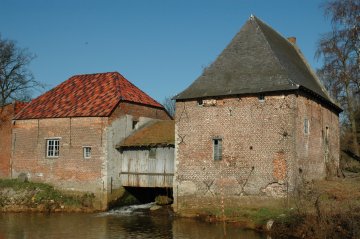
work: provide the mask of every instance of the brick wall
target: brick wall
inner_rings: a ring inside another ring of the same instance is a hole
[[[11,131],[12,119],[14,112],[14,108],[13,104],[8,105],[3,107],[0,107],[0,178],[6,178],[10,177],[10,167],[11,145]]]
[[[257,95],[242,96],[237,98],[209,99],[204,101],[201,107],[196,100],[176,103],[176,125],[175,129],[176,145],[174,188],[175,210],[182,211],[192,208],[199,207],[218,198],[223,198],[234,203],[243,196],[257,195],[279,197],[294,189],[298,179],[300,166],[304,172],[305,179],[324,178],[324,160],[323,151],[318,150],[323,147],[321,133],[326,124],[332,129],[329,155],[338,163],[338,142],[339,132],[337,115],[313,100],[307,100],[304,96],[293,94],[273,95],[266,94],[264,101],[259,100]],[[213,139],[222,138],[222,161],[213,161]],[[310,135],[303,135],[304,129],[303,121],[304,117],[309,117],[310,127]],[[308,147],[307,152],[304,147]]]
[[[13,152],[12,159],[13,165],[12,169],[13,173],[13,177],[17,177],[20,173],[26,173],[31,180],[44,182],[52,184],[61,189],[72,191],[87,191],[94,192],[100,199],[103,188],[102,178],[104,162],[103,148],[104,144],[103,133],[107,123],[107,118],[97,117],[83,117],[81,118],[55,118],[45,119],[17,120],[13,130]],[[50,158],[46,157],[46,140],[53,138],[60,138],[60,150],[59,157],[55,158]],[[84,159],[83,154],[83,146],[91,146],[91,159]],[[104,207],[100,204],[99,207]]]
[[[95,193],[100,201],[98,207],[102,209],[106,209],[108,201],[115,200],[123,191],[119,177],[119,171],[117,166],[119,162],[120,153],[115,149],[115,145],[121,140],[133,132],[132,125],[133,120],[139,121],[139,125],[151,118],[162,119],[170,119],[165,111],[157,108],[124,102],[121,102],[110,117],[84,117],[17,120],[13,130],[13,155],[12,159],[13,163],[13,177],[17,177],[21,173],[27,173],[31,181],[40,181],[52,184],[59,188],[65,190]],[[60,155],[56,158],[46,158],[46,140],[50,138],[60,138]],[[91,159],[84,159],[83,154],[83,146],[91,147]]]
[[[323,107],[323,105],[315,99],[300,93],[297,101],[298,106],[296,120],[297,129],[296,150],[299,174],[306,180],[319,179],[325,178],[329,172],[332,164],[335,168],[339,168],[339,160],[340,150],[339,139],[340,135],[339,120],[338,114],[334,112],[327,107]],[[305,133],[304,124],[306,118],[308,121],[308,133]]]
[[[293,93],[288,95],[267,95],[264,101],[260,101],[257,96],[242,96],[238,98],[228,98],[204,101],[204,106],[199,106],[197,101],[176,102],[176,171],[174,185],[175,205],[179,199],[181,204],[200,203],[196,198],[202,198],[205,194],[209,199],[222,195],[228,198],[244,195],[257,195],[282,194],[286,182],[292,175],[291,169],[295,163],[294,144],[294,135],[295,131],[294,122],[296,107],[296,97]],[[214,162],[213,155],[213,138],[221,138],[223,160]]]

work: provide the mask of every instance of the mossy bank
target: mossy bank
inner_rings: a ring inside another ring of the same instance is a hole
[[[47,184],[22,181],[15,179],[0,179],[0,211],[5,212],[92,212],[96,211],[93,204],[95,197],[92,193],[87,193],[74,195],[65,193],[55,189],[54,187]]]

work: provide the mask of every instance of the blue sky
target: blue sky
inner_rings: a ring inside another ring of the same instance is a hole
[[[29,66],[37,80],[46,84],[48,90],[76,74],[117,71],[141,89],[160,102],[166,97],[174,95],[182,91],[200,75],[204,67],[208,66],[217,57],[252,14],[263,20],[284,36],[296,36],[298,45],[313,68],[322,64],[314,59],[316,44],[321,34],[330,30],[330,22],[324,18],[320,4],[324,1],[316,0],[209,0],[120,0],[115,1],[101,0],[53,0],[0,0],[0,33],[2,38],[15,40],[19,47],[26,48],[37,56]],[[36,91],[34,97],[40,94]]]

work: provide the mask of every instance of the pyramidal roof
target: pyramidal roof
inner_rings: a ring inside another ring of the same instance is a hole
[[[186,89],[174,98],[178,100],[216,96],[269,92],[273,91],[294,90],[302,88],[310,91],[330,103],[336,106],[314,73],[313,73],[299,49],[294,44],[290,42],[269,26],[256,17],[252,15],[230,43],[210,66],[204,70],[203,74],[197,79]]]
[[[120,101],[126,101],[150,106],[160,108],[164,107],[134,85],[117,72],[108,72],[102,73],[78,75],[73,76],[54,88],[40,96],[34,99],[15,116],[15,119],[27,119],[50,118],[77,117],[109,117]]]

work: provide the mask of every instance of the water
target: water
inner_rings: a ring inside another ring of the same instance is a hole
[[[103,213],[88,214],[78,213],[50,214],[50,215],[34,213],[7,213],[0,214],[0,239],[27,239],[48,238],[52,239],[75,238],[93,238],[116,239],[127,238],[145,239],[149,238],[164,239],[215,239],[224,238],[265,239],[267,236],[251,231],[247,231],[228,224],[224,227],[223,223],[215,224],[200,222],[193,219],[175,218],[167,212],[150,214],[148,210],[153,204],[146,204],[137,206],[125,207]],[[225,228],[226,236],[223,233]]]

